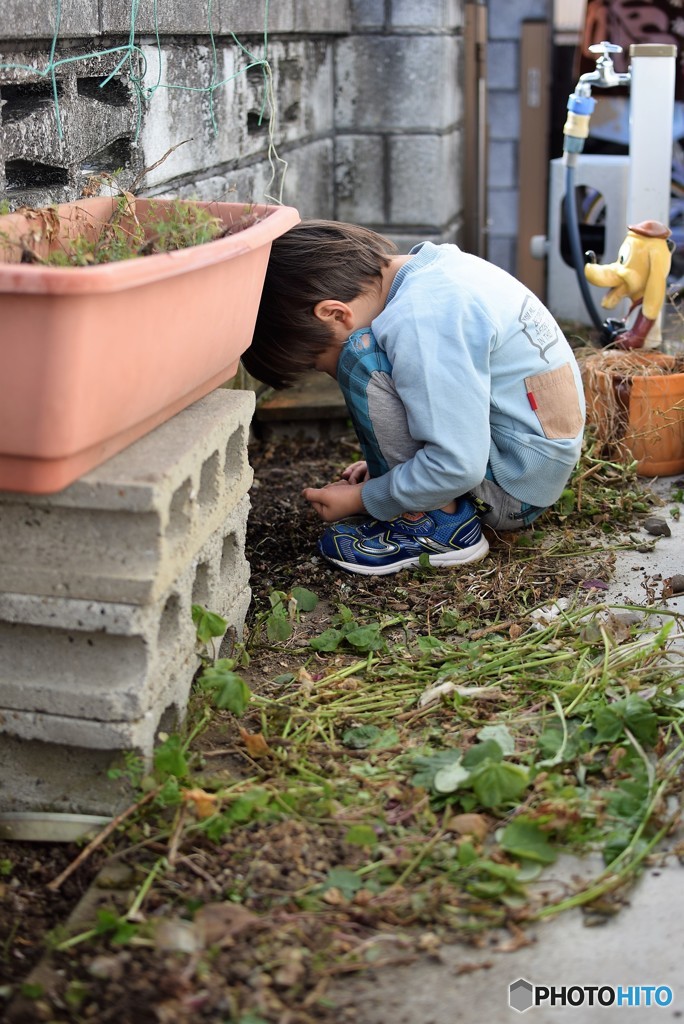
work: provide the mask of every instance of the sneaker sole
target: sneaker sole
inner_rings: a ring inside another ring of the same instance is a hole
[[[476,544],[464,549],[454,549],[450,551],[429,555],[429,565],[437,567],[443,567],[466,564],[481,560],[489,553],[489,545],[487,539],[483,536]],[[368,566],[340,561],[324,555],[328,562],[344,570],[355,574],[366,575],[386,575],[395,573],[405,568],[420,566],[420,556],[412,557],[390,564],[382,566]]]

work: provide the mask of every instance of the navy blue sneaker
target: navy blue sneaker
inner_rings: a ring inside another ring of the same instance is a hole
[[[418,515],[403,515],[388,522],[373,520],[357,525],[338,523],[327,528],[318,542],[318,548],[321,555],[336,566],[353,573],[368,575],[383,575],[396,572],[401,569],[418,565],[422,555],[428,555],[430,565],[437,566],[461,565],[483,559],[489,551],[489,545],[482,533],[480,520],[474,504],[465,497],[458,500],[456,512],[451,515],[438,510]]]

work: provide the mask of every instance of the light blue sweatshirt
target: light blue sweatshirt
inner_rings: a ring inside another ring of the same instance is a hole
[[[497,484],[520,501],[543,507],[553,504],[560,495],[580,455],[585,409],[581,378],[572,350],[552,315],[526,287],[504,271],[451,245],[425,242],[411,249],[412,257],[396,273],[384,310],[371,322],[372,331],[392,366],[392,380],[406,411],[410,435],[423,446],[412,458],[364,484],[361,497],[367,510],[375,518],[386,521],[406,511],[436,510],[481,483],[488,468]]]

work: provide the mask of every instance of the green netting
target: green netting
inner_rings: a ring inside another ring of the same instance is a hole
[[[156,81],[151,84],[146,82],[148,67],[144,51],[136,41],[136,21],[141,0],[130,0],[130,28],[126,44],[59,58],[57,51],[62,15],[62,0],[54,0],[55,6],[54,30],[47,63],[43,66],[18,63],[0,63],[0,70],[21,70],[51,81],[58,135],[62,140],[63,134],[57,83],[59,67],[110,54],[121,54],[113,70],[104,78],[99,87],[103,89],[120,73],[126,73],[134,89],[137,101],[137,119],[135,139],[139,137],[144,104],[151,99],[158,89],[176,90],[202,93],[208,96],[210,116],[214,135],[219,134],[214,105],[214,94],[237,77],[255,67],[261,68],[264,78],[264,90],[259,119],[259,125],[268,112],[269,143],[268,156],[272,174],[266,188],[271,189],[280,168],[280,180],[276,195],[266,197],[282,203],[283,176],[288,164],[276,154],[275,137],[276,109],[271,65],[268,60],[268,36],[269,0],[265,0],[263,36],[263,57],[256,56],[237,37],[233,32],[229,33],[245,60],[244,65],[227,78],[219,79],[216,41],[212,26],[212,14],[213,0],[208,0],[207,13],[207,28],[212,56],[210,81],[204,86],[191,86],[180,83],[161,83],[162,53],[159,26],[159,0],[153,0],[154,32],[158,56],[158,69]],[[136,68],[136,58],[139,62],[140,72]]]

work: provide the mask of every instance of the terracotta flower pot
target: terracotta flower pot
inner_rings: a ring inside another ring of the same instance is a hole
[[[666,476],[684,472],[684,372],[676,372],[681,362],[670,356],[658,352],[635,351],[631,352],[601,352],[586,359],[582,369],[587,401],[587,420],[615,458],[636,460],[638,473],[645,476]]]
[[[58,490],[235,375],[241,354],[250,344],[272,240],[299,221],[299,213],[291,207],[253,206],[249,225],[214,241],[175,251],[91,266],[65,268],[21,262],[22,252],[18,239],[40,235],[39,243],[30,247],[43,256],[81,234],[97,234],[114,212],[116,199],[98,198],[64,204],[38,215],[13,214],[0,217],[0,489],[42,494]],[[227,225],[239,221],[246,209],[242,203],[201,203]],[[143,226],[148,219],[171,201],[136,200],[135,215]]]

